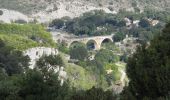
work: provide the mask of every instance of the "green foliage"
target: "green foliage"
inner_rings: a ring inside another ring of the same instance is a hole
[[[146,8],[145,7],[145,11],[141,13],[139,13],[139,9],[136,7],[137,12],[129,12],[125,10],[120,11],[117,15],[105,13],[104,11],[93,11],[85,13],[81,16],[76,18],[67,20],[61,19],[59,19],[65,21],[66,25],[65,29],[64,30],[68,32],[72,33],[78,36],[89,36],[104,35],[108,35],[113,33],[114,32],[115,32],[115,36],[114,37],[115,41],[119,41],[125,38],[126,35],[131,35],[135,37],[138,37],[143,42],[147,42],[153,39],[154,36],[157,35],[164,26],[164,23],[168,21],[170,18],[170,13],[167,11],[156,11],[152,9]],[[132,22],[138,20],[140,20],[139,25],[140,27],[133,25],[128,28],[126,27],[126,23],[124,20],[125,17],[129,18]],[[159,24],[155,26],[151,26],[149,21],[147,20],[148,18],[156,20],[159,20]],[[136,6],[136,2],[132,5]]]
[[[53,26],[58,29],[62,28],[64,25],[64,20],[60,19],[55,19],[55,21],[54,19],[50,25],[50,27],[54,27]]]
[[[0,39],[2,39],[6,44],[7,45],[14,48],[18,50],[24,50],[29,48],[30,47],[35,47],[40,46],[42,45],[38,45],[40,44],[32,40],[25,37],[21,37],[23,36],[13,34],[9,35],[4,34],[0,34]]]
[[[125,53],[121,56],[120,57],[120,61],[122,61],[126,63],[127,63],[128,59],[128,55]]]
[[[92,73],[84,68],[80,66],[71,64],[68,64],[65,70],[66,70],[70,84],[69,83],[70,87],[73,87],[77,89],[78,90],[86,90],[92,88],[92,86],[95,86],[97,84],[96,81],[94,74],[95,73]]]
[[[139,23],[140,26],[144,28],[151,26],[150,25],[149,21],[146,19],[141,19]]]
[[[69,54],[69,48],[68,48],[66,43],[64,42],[60,42],[62,43],[58,43],[57,47],[59,51],[60,51],[66,54]]]
[[[60,55],[52,55],[46,56],[47,55],[43,56],[36,62],[37,67],[36,65],[35,69],[37,69],[42,72],[44,76],[42,76],[46,79],[50,79],[48,78],[51,77],[51,74],[55,74],[55,71],[54,70],[58,68],[56,67],[60,67],[64,65],[64,63]]]
[[[105,63],[110,63],[115,62],[118,60],[114,58],[116,58],[112,51],[105,49],[101,49],[95,56],[95,61],[101,63],[103,65],[107,64]]]
[[[0,16],[3,15],[3,11],[1,9],[0,12]]]
[[[20,50],[24,50],[32,47],[39,46],[55,46],[55,45],[50,34],[51,33],[46,32],[43,26],[39,25],[29,24],[20,25],[14,24],[0,24],[0,38],[8,44],[6,45],[8,45],[15,48],[16,49]]]
[[[35,70],[31,70],[29,71],[24,75],[22,80],[20,84],[21,84],[22,88],[19,93],[20,93],[21,97],[25,100],[38,100],[36,99],[43,100],[55,100],[53,99],[58,100],[64,100],[64,97],[65,99],[68,92],[68,87],[66,83],[65,82],[63,86],[60,86],[60,83],[58,79],[58,75],[54,73],[50,73],[47,75],[47,74],[44,75],[44,74],[39,71]],[[47,76],[48,76],[48,78],[46,78]],[[44,76],[45,76],[46,76],[45,78]]]
[[[76,98],[71,98],[80,93],[76,92],[75,94],[74,90],[70,90],[69,85],[68,87],[68,82],[64,82],[63,86],[60,86],[60,82],[58,79],[58,74],[53,70],[58,66],[63,66],[64,62],[63,61],[59,55],[55,56],[51,55],[49,56],[44,56],[40,58],[37,62],[37,66],[33,69],[27,69],[23,71],[25,73],[15,73],[18,75],[11,74],[11,76],[8,76],[7,72],[4,67],[5,64],[0,62],[0,98],[3,100],[55,100],[76,100]],[[76,87],[79,90],[83,89],[90,89],[83,93],[90,94],[86,96],[90,98],[93,94],[93,93],[98,92],[98,94],[94,94],[94,100],[95,99],[99,99],[97,98],[101,97],[101,100],[112,100],[113,96],[111,92],[105,92],[101,89],[92,88],[92,89],[89,88],[97,84],[96,83],[95,76],[86,70],[81,67],[75,66],[75,64],[73,69],[72,67],[74,66],[70,66],[66,68],[66,69],[68,73],[68,77],[72,77],[70,79],[74,78],[74,80],[69,80],[71,81],[70,86]],[[5,53],[2,54],[8,54],[8,49],[4,49],[5,45],[5,44],[1,39],[0,45],[1,49],[0,51]],[[16,60],[21,61],[22,61],[22,63],[25,63],[24,58],[20,59],[15,58]],[[9,61],[15,57],[8,56],[11,58],[7,58],[4,60]],[[23,57],[21,55],[21,53],[19,57]],[[4,57],[1,54],[0,57]],[[21,63],[19,65],[16,64],[18,67]],[[83,98],[87,98],[86,97],[81,97]]]
[[[21,51],[13,50],[13,48],[6,46],[4,42],[1,40],[0,41],[0,64],[2,68],[4,68],[8,75],[17,74],[23,73],[28,67],[29,58],[27,56],[23,56],[23,53]]]
[[[152,42],[151,40],[151,45],[147,48],[145,45],[141,47],[139,47],[137,51],[133,56],[134,57],[129,58],[127,66],[127,74],[129,78],[130,82],[128,88],[124,92],[129,94],[130,95],[124,94],[128,97],[132,97],[132,96],[137,99],[145,99],[145,98],[153,100],[161,97],[162,99],[163,100],[169,97],[170,85],[170,60],[170,46],[169,48],[170,42],[170,24],[168,24],[161,34],[160,33],[157,37],[156,36]]]
[[[118,57],[114,55],[112,51],[104,49],[103,49],[99,51],[95,56],[94,60],[90,61],[86,61],[85,65],[86,64],[85,68],[90,71],[94,73],[98,83],[98,86],[106,88],[107,86],[107,84],[105,74],[105,68],[109,63],[113,63],[118,61],[120,59],[116,58]]]
[[[83,14],[83,16],[76,18],[75,18],[72,20],[68,20],[64,23],[66,23],[66,27],[65,30],[72,33],[76,35],[87,35],[91,36],[98,35],[102,35],[111,34],[114,30],[113,26],[114,27],[121,27],[125,26],[125,22],[123,21],[116,20],[114,15],[112,15],[108,14],[101,10],[97,11],[97,10],[89,12]],[[58,27],[59,22],[55,22],[55,19],[52,23],[52,25],[56,27],[57,29]],[[56,24],[58,25],[55,25]]]
[[[119,50],[115,44],[111,42],[107,42],[109,43],[102,43],[101,48],[102,48],[113,51],[119,51]]]
[[[118,66],[113,63],[109,63],[111,64],[107,64],[104,69],[106,70],[104,71],[109,70],[113,70],[113,72],[109,75],[107,75],[112,77],[111,80],[115,82],[115,81],[120,80],[121,73],[119,71],[119,66]]]
[[[64,64],[64,63],[60,55],[52,55],[46,56],[47,55],[43,56],[37,61],[37,66],[42,66],[40,67],[45,66],[47,66],[49,64],[52,66],[50,67],[56,66],[54,65],[63,66]]]
[[[115,34],[113,38],[113,39],[115,42],[119,42],[125,38],[125,34],[120,32],[119,32]]]
[[[80,42],[76,41],[72,43],[71,44],[69,48],[69,49],[73,49],[79,47],[85,47],[85,44],[84,44]]]
[[[61,86],[60,87],[60,82],[58,79],[58,74],[54,71],[55,65],[59,65],[60,66],[63,64],[61,60],[60,56],[46,56],[41,58],[37,65],[39,65],[34,69],[29,69],[27,70],[23,73],[16,76],[13,75],[11,76],[6,75],[2,68],[0,70],[4,74],[0,74],[0,77],[4,77],[1,79],[0,80],[0,96],[1,100],[48,100],[64,100],[69,97],[68,93],[72,93],[69,90],[68,83],[66,82]],[[52,65],[49,69],[48,64]]]
[[[141,39],[142,41],[143,42],[148,42],[152,40],[154,36],[157,36],[161,31],[163,26],[158,27],[160,26],[159,25],[154,27],[141,28],[143,27],[136,28],[134,27],[132,28],[128,31],[130,35],[132,35],[134,37],[138,37],[140,41]]]
[[[71,99],[69,100],[115,100],[115,99],[112,92],[110,91],[102,91],[104,90],[100,88],[96,88],[94,87],[86,91],[78,91],[76,94],[72,95]]]
[[[82,45],[77,45],[72,48],[70,48],[70,58],[72,59],[76,59],[82,61],[86,59],[88,55],[88,53],[86,47]]]
[[[126,22],[122,20],[123,21],[120,21],[117,25],[118,27],[122,27],[126,26]]]
[[[7,78],[0,80],[0,96],[1,100],[22,100],[19,95],[20,94],[18,94],[21,88],[19,84],[18,83],[20,79],[20,77],[18,76],[9,76],[11,77],[7,76],[5,77]]]

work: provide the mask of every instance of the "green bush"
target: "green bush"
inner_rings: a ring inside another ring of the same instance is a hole
[[[79,47],[71,48],[70,51],[70,58],[72,59],[76,59],[82,61],[86,59],[88,55],[88,53],[87,49],[83,46],[77,46]]]
[[[55,45],[55,43],[53,42],[51,34],[45,31],[44,27],[40,25],[28,24],[21,25],[13,24],[0,24],[0,38],[8,44],[6,45],[8,45],[20,50],[24,50],[32,47],[39,46],[49,46],[54,47]]]

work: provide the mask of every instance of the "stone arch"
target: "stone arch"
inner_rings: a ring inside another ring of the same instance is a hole
[[[87,49],[94,50],[99,50],[100,49],[100,45],[97,44],[99,43],[95,40],[91,39],[87,41],[86,45]]]
[[[112,38],[106,38],[102,40],[101,39],[100,46],[101,48],[105,47],[105,43],[113,43],[113,42]]]
[[[73,41],[71,42],[70,43],[68,46],[70,48],[75,45],[72,44],[81,43],[80,41]]]
[[[106,38],[102,40],[101,44],[105,42],[113,42],[113,40],[109,38]]]

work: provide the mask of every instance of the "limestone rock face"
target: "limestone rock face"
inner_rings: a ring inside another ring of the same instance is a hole
[[[18,20],[21,20],[27,23],[29,20],[29,18],[25,15],[17,11],[4,9],[0,9],[0,10],[2,13],[0,16],[0,21],[4,23],[9,23],[14,22]]]
[[[37,60],[44,55],[48,55],[47,56],[52,54],[53,55],[57,55],[58,54],[58,50],[54,48],[42,47],[37,47],[35,48],[31,48],[25,51],[24,50],[24,55],[26,55],[30,57],[30,68],[33,69],[35,65]]]
[[[24,55],[29,56],[31,60],[30,61],[30,66],[28,66],[32,69],[35,67],[37,59],[38,60],[40,60],[38,59],[44,55],[48,55],[46,56],[53,55],[57,55],[58,54],[58,50],[54,48],[42,47],[37,47],[35,48],[31,48],[25,51],[24,50]],[[68,72],[64,71],[64,67],[56,66],[56,69],[53,70],[57,73],[58,73],[58,81],[59,79],[61,83],[59,84],[62,86],[64,82],[67,78],[67,73]],[[51,66],[50,64],[49,66]]]

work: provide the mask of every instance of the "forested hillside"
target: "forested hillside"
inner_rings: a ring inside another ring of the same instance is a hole
[[[0,0],[0,100],[170,100],[170,17],[170,0]]]
[[[61,87],[59,79],[57,81],[58,75],[54,70],[56,66],[64,66],[65,62],[62,60],[61,56],[54,56],[52,55],[48,56],[44,56],[39,59],[35,68],[31,69],[28,68],[28,64],[29,58],[22,55],[22,52],[14,50],[14,49],[8,46],[1,39],[0,44],[0,98],[3,100],[38,100],[36,99],[44,100],[48,99],[49,100],[80,100],[78,99],[85,100],[113,100],[117,99],[126,100],[147,100],[145,99],[154,100],[160,99],[163,100],[169,100],[170,83],[169,78],[169,70],[170,72],[169,65],[169,41],[170,25],[168,24],[161,34],[155,37],[151,42],[150,46],[143,45],[143,46],[138,48],[136,53],[132,56],[131,56],[127,62],[127,74],[130,82],[125,88],[121,95],[112,94],[114,93],[110,90],[104,91],[101,87],[103,81],[104,83],[103,77],[106,75],[107,82],[111,84],[116,78],[115,76],[118,66],[113,64],[116,60],[114,55],[110,52],[106,50],[102,50],[97,53],[94,61],[90,62],[80,59],[79,65],[86,67],[85,69],[89,69],[88,63],[93,66],[92,70],[97,76],[98,72],[101,76],[99,78],[99,82],[96,87],[92,87],[92,88],[88,90],[84,90],[76,88],[70,87],[70,82],[66,81]],[[104,74],[106,73],[104,69],[112,69],[114,73],[108,74]],[[71,48],[74,49],[81,50],[81,45],[75,48]],[[94,68],[96,63],[98,68]],[[101,65],[106,65],[103,69]],[[51,64],[51,67],[46,66]]]

